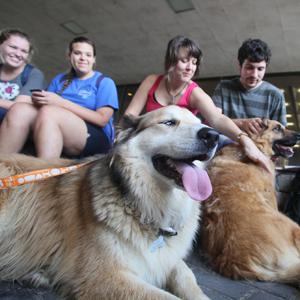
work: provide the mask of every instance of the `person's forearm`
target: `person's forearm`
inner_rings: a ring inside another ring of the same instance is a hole
[[[0,107],[8,110],[14,103],[18,102],[22,102],[31,103],[31,97],[29,96],[24,95],[20,95],[15,98],[15,100],[12,100],[0,99]]]
[[[239,119],[237,119],[233,120],[224,115],[221,115],[223,116],[219,118],[213,123],[215,124],[209,124],[223,134],[235,141],[240,142],[238,136],[241,132],[241,130],[235,121],[239,121]]]
[[[14,103],[13,101],[2,99],[0,99],[0,107],[8,110]]]
[[[62,107],[70,111],[82,119],[93,124],[98,126],[103,127],[107,124],[110,118],[110,117],[107,116],[107,114],[99,112],[100,111],[94,111],[90,109],[81,106],[66,99],[62,98],[64,100],[62,101],[61,102],[61,107]]]
[[[15,102],[24,102],[33,104],[32,103],[31,96],[25,95],[20,95],[16,97],[14,101]]]

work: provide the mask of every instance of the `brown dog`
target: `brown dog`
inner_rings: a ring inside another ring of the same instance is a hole
[[[197,283],[194,275],[183,260],[191,247],[197,229],[200,210],[200,205],[195,199],[202,200],[209,194],[205,191],[211,189],[206,172],[192,165],[192,161],[210,159],[215,152],[218,142],[218,133],[204,125],[190,112],[175,106],[170,106],[135,118],[130,118],[122,131],[118,134],[115,146],[111,153],[100,157],[89,164],[73,172],[41,181],[0,191],[0,279],[20,279],[30,272],[35,281],[45,282],[42,273],[48,278],[51,286],[56,287],[62,295],[78,299],[119,299],[172,300],[180,299],[193,300],[207,300]],[[69,165],[75,162],[61,160],[49,162],[40,159],[18,155],[10,156],[1,155],[0,164],[0,178],[37,169]],[[193,186],[197,181],[197,192],[191,191],[191,184],[187,179],[192,179]],[[189,178],[183,178],[186,171]]]
[[[243,278],[287,282],[300,282],[300,229],[298,225],[278,211],[275,188],[275,177],[247,159],[239,145],[233,144],[222,149],[221,153],[210,163],[209,172],[213,187],[213,195],[203,204],[203,212],[201,242],[202,247],[208,255],[214,268],[223,275],[236,279]],[[292,154],[290,146],[294,145],[299,138],[299,134],[287,130],[278,122],[265,120],[265,128],[261,135],[252,137],[257,146],[268,156],[280,155],[286,157]]]

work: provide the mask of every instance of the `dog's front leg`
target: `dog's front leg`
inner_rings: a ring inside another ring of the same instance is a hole
[[[127,271],[122,271],[111,274],[106,273],[106,276],[101,276],[101,273],[92,280],[90,278],[86,278],[84,282],[85,283],[78,287],[74,297],[79,300],[96,300],[100,299],[111,300],[122,299],[127,300],[131,299],[148,300],[183,300],[166,291],[148,283],[132,273]]]
[[[195,277],[192,271],[186,264],[182,259],[172,271],[168,279],[167,284],[167,288],[171,293],[176,295],[182,299],[187,300],[208,300],[209,298],[203,293],[201,289],[198,285]]]

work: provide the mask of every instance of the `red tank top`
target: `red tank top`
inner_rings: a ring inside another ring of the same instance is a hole
[[[164,76],[160,74],[157,78],[150,90],[149,89],[148,96],[146,106],[146,110],[147,112],[164,107],[164,106],[157,102],[154,94]],[[198,111],[197,109],[192,109],[190,106],[190,96],[194,88],[198,87],[198,84],[194,82],[191,82],[184,93],[179,100],[176,105],[180,107],[185,108],[189,110],[195,115],[199,112]]]

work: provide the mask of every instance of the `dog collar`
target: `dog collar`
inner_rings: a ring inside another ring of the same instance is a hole
[[[158,233],[158,238],[154,240],[151,244],[149,249],[151,253],[153,253],[160,248],[164,247],[166,243],[165,240],[166,237],[170,237],[174,236],[178,234],[176,230],[174,228],[170,227],[165,227],[167,228],[159,228]]]

